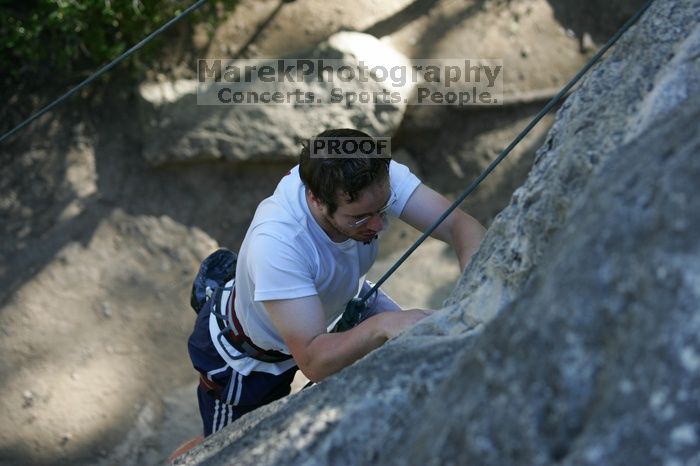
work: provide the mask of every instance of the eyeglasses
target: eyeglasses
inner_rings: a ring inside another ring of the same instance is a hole
[[[387,211],[397,200],[395,193],[391,189],[389,201],[381,208],[376,212],[361,219],[354,222],[347,223],[350,228],[357,228],[361,226],[371,220],[374,216],[378,216],[382,218],[385,216]]]

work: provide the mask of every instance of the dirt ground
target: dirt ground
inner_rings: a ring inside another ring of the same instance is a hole
[[[270,194],[289,166],[282,164],[203,164],[150,168],[140,156],[141,138],[132,89],[116,89],[103,99],[86,106],[77,101],[39,120],[1,150],[0,209],[2,220],[0,255],[0,382],[0,465],[161,465],[179,443],[199,433],[201,428],[196,406],[195,375],[188,361],[185,343],[195,317],[188,305],[191,281],[200,260],[219,244],[237,250],[257,204]],[[219,28],[196,27],[190,45],[189,57],[280,56],[304,50],[339,30],[352,29],[376,34],[412,58],[503,57],[506,93],[514,97],[534,90],[548,96],[578,70],[604,35],[592,22],[591,31],[567,29],[565,1],[408,0],[339,2],[301,0],[283,5],[276,1],[245,1]],[[525,125],[542,105],[541,98],[488,110],[410,107],[392,145],[426,182],[453,198]],[[383,288],[405,307],[439,307],[458,276],[458,265],[444,244],[429,239]],[[536,148],[551,121],[551,116],[513,153],[513,157],[463,206],[487,225],[526,176]],[[418,235],[398,224],[392,226],[370,278],[378,278]],[[192,76],[195,64],[187,60],[174,66],[169,75],[153,71],[152,80]]]

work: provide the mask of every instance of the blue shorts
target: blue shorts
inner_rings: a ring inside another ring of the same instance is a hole
[[[200,386],[197,390],[200,414],[203,422],[203,432],[205,437],[221,429],[252,410],[288,395],[291,391],[291,385],[298,367],[295,366],[278,375],[255,371],[246,376],[234,371],[219,354],[211,339],[209,324],[212,301],[211,298],[201,309],[197,316],[194,329],[188,341],[188,349],[194,368],[221,388],[218,395],[208,392]],[[366,318],[380,312],[400,310],[400,307],[380,290],[377,294],[370,298]],[[362,292],[369,290],[369,284],[365,282]]]
[[[296,366],[279,375],[275,375],[263,372],[252,372],[247,376],[236,373],[230,380],[223,393],[228,393],[229,387],[235,398],[229,401],[223,395],[218,398],[208,393],[200,386],[197,389],[199,408],[203,424],[203,433],[205,437],[223,428],[245,414],[259,407],[288,395],[291,390],[291,384],[297,370]]]

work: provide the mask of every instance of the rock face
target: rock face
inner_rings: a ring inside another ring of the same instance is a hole
[[[359,98],[358,102],[346,105],[346,99],[341,103],[258,105],[198,105],[196,79],[145,85],[140,88],[142,126],[145,133],[142,155],[151,165],[162,165],[167,163],[218,160],[231,162],[250,161],[257,162],[290,161],[297,157],[300,147],[297,137],[311,137],[323,130],[333,127],[354,127],[375,136],[391,136],[402,120],[405,107],[403,102],[378,104],[363,102],[361,96],[376,93],[396,91],[387,80],[377,80],[369,75],[367,80],[356,79],[336,88]],[[409,67],[407,58],[383,42],[369,35],[357,32],[339,32],[310,52],[295,56],[317,59],[336,60],[355,68],[361,62],[369,68],[379,64],[388,69],[394,66]],[[338,81],[278,82],[267,84],[257,80],[244,89],[260,95],[265,92],[280,92],[284,95],[312,92],[319,98],[328,98],[332,88],[339,86]],[[398,90],[404,98],[409,96],[412,86],[408,85]]]
[[[248,415],[180,459],[181,464],[231,465],[328,464],[621,464],[700,464],[700,315],[697,304],[700,300],[700,216],[692,200],[698,196],[700,136],[695,129],[700,118],[700,3],[681,1],[656,2],[562,107],[526,183],[514,194],[510,205],[495,219],[480,250],[458,284],[445,309],[347,369],[313,387]]]

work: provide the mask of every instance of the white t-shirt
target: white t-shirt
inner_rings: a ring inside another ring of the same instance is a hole
[[[236,292],[234,305],[245,334],[259,347],[291,354],[288,348],[277,333],[262,303],[268,300],[290,299],[318,295],[324,309],[326,326],[330,330],[343,312],[346,305],[360,290],[367,272],[376,259],[379,242],[373,241],[367,244],[350,239],[340,243],[333,242],[312,216],[307,203],[305,189],[296,166],[281,180],[272,196],[266,199],[259,205],[239,251],[235,286]],[[398,217],[412,193],[420,185],[420,180],[405,166],[392,160],[389,173],[391,188],[397,198],[387,212],[388,216]],[[234,355],[240,354],[224,341],[214,340],[220,354],[239,374],[248,375],[252,370],[278,374],[296,365],[293,360],[276,363],[265,363],[251,358],[233,359],[219,345],[227,345],[226,351]],[[214,337],[220,331],[215,320],[210,320],[210,329]],[[225,292],[222,301],[226,302],[230,293]]]

